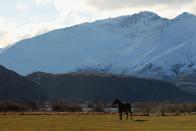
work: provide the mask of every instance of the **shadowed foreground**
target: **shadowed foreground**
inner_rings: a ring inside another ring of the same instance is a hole
[[[166,131],[170,130],[175,131],[195,131],[196,129],[196,116],[178,116],[160,117],[156,116],[150,117],[134,117],[135,121],[127,120],[119,121],[117,115],[4,115],[6,116],[2,115],[0,117],[0,130],[3,131],[66,131],[79,131],[77,130],[84,131],[118,131],[122,130],[124,131],[128,130],[135,131]]]

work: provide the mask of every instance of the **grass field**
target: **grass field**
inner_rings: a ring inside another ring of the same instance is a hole
[[[0,131],[196,131],[196,116],[167,116],[163,117],[159,116],[153,116],[149,117],[141,116],[134,117],[134,121],[128,120],[119,121],[117,115],[97,115],[89,114],[81,115],[77,114],[74,114],[70,115],[0,115]]]

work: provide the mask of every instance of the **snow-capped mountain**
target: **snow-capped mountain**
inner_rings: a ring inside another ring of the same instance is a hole
[[[188,13],[184,13],[178,16],[174,19],[169,19],[163,18],[151,12],[140,12],[140,13],[127,16],[123,16],[119,17],[96,21],[92,23],[85,23],[67,28],[55,30],[45,34],[34,37],[30,39],[23,40],[15,44],[2,53],[0,55],[0,64],[1,64],[21,74],[28,74],[37,71],[41,71],[55,73],[61,73],[79,71],[100,71],[121,74],[135,75],[145,77],[152,77],[161,78],[174,77],[181,74],[187,74],[196,72],[196,16]]]
[[[5,50],[7,49],[4,48],[0,48],[0,54]]]
[[[0,48],[0,54],[7,50],[10,46],[11,48],[11,45],[9,45],[3,48]]]

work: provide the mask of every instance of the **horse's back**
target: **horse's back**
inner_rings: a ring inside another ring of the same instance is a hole
[[[126,106],[131,106],[130,103],[125,103]]]

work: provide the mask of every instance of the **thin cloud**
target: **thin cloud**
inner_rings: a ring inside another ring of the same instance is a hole
[[[36,5],[40,5],[49,4],[47,3],[52,2],[52,0],[32,0]]]
[[[26,3],[23,1],[18,1],[16,5],[16,8],[21,11],[23,12],[27,10],[27,8],[28,8]]]
[[[185,11],[191,13],[196,14],[196,0],[17,0],[14,5],[17,10],[12,13],[11,19],[5,15],[5,19],[0,17],[0,47],[7,45],[12,44],[19,40],[27,38],[32,37],[39,34],[44,33],[57,28],[61,28],[77,24],[84,22],[90,22],[95,20],[102,19],[124,15],[130,15],[142,11],[151,11],[156,13],[163,17],[173,18]],[[9,2],[13,2],[13,0],[5,0],[9,1],[6,8],[14,9],[9,6]],[[18,18],[19,15],[24,15],[24,17]],[[28,15],[29,14],[35,14],[37,15]],[[0,8],[4,6],[0,5]],[[9,13],[8,11],[4,14]]]
[[[163,5],[179,7],[186,5],[184,4],[189,4],[194,2],[196,0],[88,0],[88,4],[100,10],[113,10],[125,8],[131,8],[135,7],[134,8],[138,7],[157,6]]]

